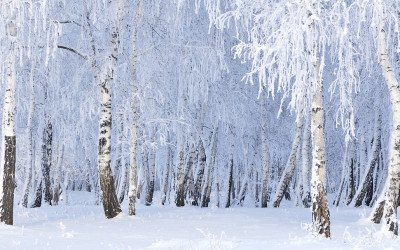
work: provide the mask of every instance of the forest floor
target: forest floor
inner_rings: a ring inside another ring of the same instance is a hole
[[[93,198],[90,192],[69,192],[69,205],[49,206],[38,208],[29,208],[15,207],[14,226],[0,225],[0,249],[159,249],[316,249],[400,249],[400,240],[385,236],[380,232],[381,227],[369,222],[366,217],[370,214],[370,208],[349,208],[345,207],[331,208],[331,221],[332,239],[315,238],[307,229],[311,221],[311,214],[309,209],[291,207],[290,203],[283,204],[282,208],[254,208],[238,207],[225,209],[213,207],[209,208],[164,206],[158,205],[149,207],[137,204],[137,216],[131,217],[127,216],[127,206],[123,204],[123,213],[113,219],[106,219],[103,214],[102,207],[93,205]]]

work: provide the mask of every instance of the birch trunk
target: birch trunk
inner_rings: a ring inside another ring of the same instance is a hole
[[[216,154],[218,138],[218,122],[214,127],[212,142],[212,146],[211,150],[210,159],[208,166],[207,174],[205,180],[202,190],[202,196],[201,207],[208,207],[208,205],[210,201],[211,189],[213,181],[214,173],[215,154]]]
[[[262,138],[262,187],[261,208],[266,208],[267,206],[268,194],[268,182],[269,174],[268,163],[267,132],[267,117],[266,102],[266,98],[263,99],[262,112],[262,122],[261,126]],[[265,97],[265,92],[263,96]]]
[[[277,192],[273,201],[273,206],[275,207],[279,207],[281,201],[286,191],[293,176],[296,164],[296,160],[297,153],[300,143],[302,131],[303,123],[303,118],[302,111],[303,113],[302,109],[297,115],[296,122],[296,131],[292,145],[292,148],[288,159],[283,173],[280,181],[277,188]]]
[[[311,185],[312,207],[312,218],[314,229],[317,233],[329,238],[330,238],[330,216],[326,191],[326,170],[325,153],[324,130],[324,120],[323,97],[322,81],[320,74],[320,59],[318,53],[318,47],[316,41],[314,41],[313,49],[312,53],[314,66],[314,79],[312,79],[315,83],[315,91],[311,105],[311,134],[313,149],[312,156],[312,176]],[[315,33],[315,25],[313,22],[312,27]]]
[[[304,129],[303,138],[302,151],[302,176],[303,188],[302,201],[303,207],[307,208],[310,207],[311,198],[310,191],[309,183],[310,179],[310,165],[309,156],[310,148],[311,126],[311,113],[307,111],[306,120],[306,125]]]
[[[13,212],[14,198],[15,176],[16,150],[15,119],[15,92],[16,76],[15,59],[16,42],[11,40],[11,46],[6,65],[7,69],[5,94],[4,101],[3,112],[2,145],[2,150],[0,162],[0,221],[8,225],[13,225]],[[14,39],[16,35],[16,29],[15,24],[11,22],[9,25],[10,36]]]
[[[204,174],[206,163],[206,155],[204,145],[203,146],[203,142],[200,138],[199,141],[199,156],[197,170],[196,178],[194,186],[194,197],[192,205],[197,206],[200,204],[201,200],[201,189],[203,181]]]
[[[231,201],[231,195],[233,187],[233,176],[234,152],[235,146],[234,142],[235,136],[234,131],[235,127],[232,125],[230,126],[231,134],[230,153],[229,157],[228,176],[228,183],[226,193],[226,199],[225,206],[226,208],[230,207]]]
[[[59,199],[60,189],[61,173],[61,169],[63,162],[64,149],[64,145],[63,143],[62,148],[60,154],[57,158],[57,163],[55,171],[56,171],[55,176],[54,184],[53,199],[53,203],[54,205],[58,205]],[[88,167],[89,169],[89,166]]]
[[[355,185],[354,170],[357,166],[358,162],[356,162],[356,145],[357,144],[353,143],[352,152],[352,156],[350,160],[350,162],[348,174],[348,183],[347,196],[347,200],[346,204],[349,205],[352,201],[354,197],[355,193]]]
[[[176,194],[176,198],[175,203],[177,207],[181,207],[184,206],[184,155],[184,138],[183,134],[181,134],[180,138],[178,140],[178,147],[177,168],[177,176],[176,174],[177,181]]]
[[[130,153],[130,173],[129,182],[128,201],[129,199],[128,208],[128,215],[132,216],[136,214],[135,207],[136,196],[137,190],[137,181],[136,183],[137,167],[136,161],[137,155],[137,124],[136,120],[137,112],[137,107],[138,106],[134,105],[134,114],[131,131],[132,136],[131,140]],[[134,101],[136,105],[136,98]]]
[[[171,150],[169,146],[168,145],[167,152],[167,156],[166,163],[163,174],[163,178],[162,195],[162,205],[165,205],[166,203],[168,190],[169,184],[170,169],[171,157]]]
[[[36,65],[36,60],[33,58],[32,63],[30,77],[30,82],[31,88],[29,104],[30,103],[27,126],[27,146],[28,152],[27,156],[26,176],[23,197],[21,202],[22,206],[26,208],[28,204],[28,200],[32,183],[33,171],[34,167],[33,162],[34,162],[33,157],[34,157],[33,152],[33,121],[35,110],[35,99],[34,76],[34,72]]]
[[[103,209],[104,207],[105,216],[108,218],[112,218],[119,214],[121,210],[116,194],[114,181],[112,173],[110,164],[111,160],[110,154],[111,148],[111,97],[108,89],[104,83],[101,90],[102,94],[101,114],[100,125],[99,152],[98,157],[99,170],[100,186],[102,191]]]
[[[381,115],[378,110],[376,113],[375,125],[374,134],[374,139],[370,156],[368,162],[368,167],[365,171],[362,180],[361,180],[352,204],[356,207],[361,206],[367,193],[369,188],[373,185],[373,178],[374,170],[378,164],[379,156],[381,149]]]
[[[110,155],[111,149],[111,96],[109,88],[111,85],[114,78],[114,70],[116,69],[118,54],[118,46],[120,42],[119,27],[122,24],[124,4],[123,0],[116,1],[117,13],[117,23],[113,25],[112,29],[111,50],[111,54],[107,57],[111,65],[106,66],[103,73],[101,75],[96,59],[96,50],[90,19],[90,15],[85,3],[84,5],[86,16],[86,23],[85,27],[89,36],[90,50],[89,56],[90,62],[94,76],[100,87],[101,93],[100,120],[99,124],[100,130],[99,136],[98,159],[98,163],[100,186],[102,193],[103,209],[107,218],[112,218],[119,214],[121,210],[116,194],[114,181],[110,165],[111,159]]]
[[[152,152],[148,152],[149,158],[149,162],[147,165],[148,167],[146,191],[146,198],[145,196],[146,201],[146,205],[149,206],[152,204],[153,200],[154,191],[155,183],[155,152],[152,148],[151,151]]]
[[[43,131],[43,135],[42,156],[42,171],[44,184],[43,189],[43,195],[44,195],[43,199],[46,204],[51,205],[52,195],[51,197],[50,188],[50,172],[52,161],[52,135],[53,137],[51,118],[49,115],[46,115],[46,127]]]
[[[141,21],[142,8],[143,0],[140,0],[138,5],[137,20],[136,24],[132,33],[132,56],[133,54],[132,63],[132,67],[131,76],[133,87],[133,112],[131,132],[132,136],[130,150],[130,174],[129,178],[128,203],[128,215],[132,216],[135,215],[135,204],[137,193],[137,184],[136,180],[137,172],[137,167],[136,163],[137,155],[137,143],[138,121],[139,107],[137,97],[138,99],[137,72],[137,57],[136,44],[137,40],[138,26]]]
[[[119,187],[119,196],[118,194],[119,203],[121,204],[124,200],[128,190],[129,174],[129,169],[130,165],[129,163],[125,161],[122,170],[121,181]]]
[[[393,69],[391,65],[386,44],[387,40],[386,38],[385,15],[384,5],[382,0],[377,0],[376,5],[379,20],[378,21],[378,41],[379,59],[382,69],[390,94],[390,99],[392,107],[392,124],[390,148],[390,156],[387,186],[385,194],[384,214],[385,222],[384,224],[387,230],[391,231],[396,235],[398,235],[397,206],[398,205],[400,182],[400,97],[399,86]]]

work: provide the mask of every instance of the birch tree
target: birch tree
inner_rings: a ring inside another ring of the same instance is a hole
[[[16,39],[17,35],[17,25],[14,18],[7,23],[8,33],[8,37],[10,41],[10,46],[9,53],[6,60],[6,85],[3,111],[2,146],[2,150],[0,166],[0,220],[9,225],[13,224],[14,187],[15,183],[16,142],[15,125],[15,99],[14,101],[16,78],[16,57],[17,43]],[[13,12],[15,11],[11,10],[9,11]]]
[[[386,185],[385,192],[383,193],[385,202],[383,211],[384,223],[386,229],[398,236],[398,230],[397,209],[399,197],[400,181],[400,98],[399,85],[395,73],[395,69],[392,65],[392,59],[390,57],[391,50],[387,47],[387,43],[389,40],[387,28],[389,28],[388,22],[392,23],[394,21],[388,12],[399,11],[400,7],[397,1],[386,1],[380,0],[374,2],[375,21],[377,33],[376,39],[379,61],[382,68],[383,75],[386,81],[390,96],[390,100],[392,107],[392,124],[390,148],[390,158],[389,173]],[[381,203],[377,202],[377,207],[379,207]]]
[[[313,146],[311,193],[313,205],[312,213],[314,228],[317,233],[330,238],[330,228],[329,211],[326,196],[326,180],[324,140],[323,85],[322,78],[325,62],[326,45],[332,37],[330,18],[332,6],[329,1],[285,1],[281,2],[269,1],[251,1],[239,0],[232,3],[229,10],[224,13],[210,1],[206,1],[212,21],[216,22],[218,27],[222,28],[227,26],[229,22],[233,21],[239,29],[248,30],[247,34],[237,38],[241,41],[233,48],[237,57],[246,62],[251,61],[251,71],[247,74],[245,79],[251,83],[258,79],[260,91],[264,89],[268,92],[274,94],[276,89],[275,83],[278,83],[278,90],[284,92],[284,99],[289,99],[289,108],[298,112],[304,109],[303,113],[311,110],[311,130]],[[336,84],[343,88],[347,87],[341,81]],[[347,102],[344,108],[350,107]]]
[[[108,63],[103,71],[100,71],[96,56],[97,58],[97,51],[95,45],[93,33],[91,25],[90,14],[87,7],[84,3],[85,11],[85,15],[86,23],[85,27],[90,40],[90,56],[89,58],[93,73],[96,81],[99,85],[101,92],[100,124],[98,162],[100,185],[102,193],[103,206],[106,218],[112,218],[119,214],[121,210],[115,191],[115,187],[110,164],[111,160],[110,156],[111,146],[111,98],[110,87],[114,78],[114,72],[117,64],[119,37],[119,26],[122,22],[124,4],[123,0],[115,1],[117,11],[116,20],[112,27],[111,52],[107,58]]]

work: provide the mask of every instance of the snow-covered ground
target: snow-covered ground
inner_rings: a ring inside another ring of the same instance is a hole
[[[123,204],[124,214],[110,220],[104,218],[102,207],[93,205],[93,200],[90,193],[82,192],[70,192],[69,205],[26,209],[21,207],[16,207],[14,218],[14,226],[0,225],[0,249],[320,249],[400,249],[400,240],[384,237],[379,233],[380,227],[369,222],[366,218],[369,214],[371,208],[331,208],[332,236],[331,240],[316,238],[306,229],[311,220],[310,209],[294,208],[288,205],[280,209],[269,208],[265,209],[257,208],[207,208],[187,207],[179,208],[171,206],[164,207],[160,205],[148,207],[138,204],[137,209],[137,216],[132,218],[126,215],[126,204]]]

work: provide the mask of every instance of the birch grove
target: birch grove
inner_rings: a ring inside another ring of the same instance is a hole
[[[184,207],[209,208],[256,207],[268,213],[273,209],[283,211],[282,207],[295,206],[311,209],[310,231],[312,235],[330,238],[336,220],[330,217],[330,206],[372,207],[371,221],[383,224],[383,231],[398,236],[398,213],[400,182],[400,140],[399,45],[399,20],[400,4],[393,0],[356,0],[346,1],[286,0],[282,1],[252,0],[173,0],[53,1],[1,1],[0,54],[1,147],[0,182],[0,220],[13,225],[13,207],[18,204],[26,209],[68,204],[70,192],[90,192],[103,207],[105,218],[112,219],[122,212],[134,217],[149,206]]]

